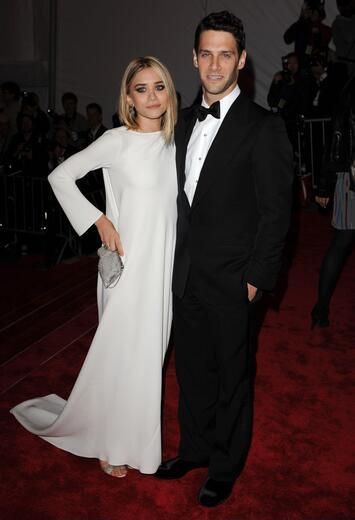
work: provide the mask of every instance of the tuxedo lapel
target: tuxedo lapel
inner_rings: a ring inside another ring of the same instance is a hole
[[[178,177],[179,191],[184,191],[185,181],[186,180],[185,173],[186,156],[188,144],[196,121],[196,111],[194,106],[183,112],[181,117],[182,119],[181,123],[179,126],[178,131],[176,137],[176,151],[177,173]]]
[[[240,150],[240,144],[246,133],[248,104],[249,100],[240,94],[229,110],[222,123],[212,143],[202,168],[196,190],[191,208],[192,210],[197,206],[204,195],[219,178],[223,173],[225,167]]]

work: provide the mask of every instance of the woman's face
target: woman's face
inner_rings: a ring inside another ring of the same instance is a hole
[[[140,128],[144,129],[147,124],[151,124],[155,120],[160,121],[168,107],[168,93],[161,77],[155,69],[148,67],[136,73],[132,80],[127,97],[127,102],[135,107],[137,114],[136,120]]]

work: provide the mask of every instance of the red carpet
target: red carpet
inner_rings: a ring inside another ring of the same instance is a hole
[[[300,218],[299,229],[291,234],[290,245],[294,252],[280,308],[269,308],[259,337],[258,366],[256,384],[254,437],[247,464],[230,500],[215,510],[206,510],[196,504],[196,493],[205,476],[205,470],[194,471],[180,481],[165,483],[130,470],[128,478],[120,480],[108,477],[99,470],[97,461],[79,458],[61,451],[26,432],[8,412],[10,407],[28,398],[54,392],[64,397],[69,393],[93,335],[96,318],[95,295],[95,260],[86,258],[72,263],[65,263],[48,271],[41,270],[33,259],[28,258],[14,266],[1,265],[2,295],[7,294],[1,304],[0,334],[1,344],[0,390],[2,394],[0,414],[1,464],[0,518],[6,520],[275,520],[355,520],[354,394],[353,389],[355,330],[355,254],[349,259],[335,292],[331,313],[331,328],[310,331],[309,313],[315,298],[318,269],[330,237],[329,218],[305,211]],[[172,356],[167,364],[164,409],[164,452],[167,457],[175,454],[178,438],[176,415],[177,391]]]

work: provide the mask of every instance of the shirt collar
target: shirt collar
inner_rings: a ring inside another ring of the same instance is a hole
[[[223,119],[231,106],[241,93],[240,89],[238,85],[236,85],[236,87],[227,95],[220,100],[220,111],[221,119]],[[201,105],[207,108],[210,106],[207,103],[203,97],[203,99]]]

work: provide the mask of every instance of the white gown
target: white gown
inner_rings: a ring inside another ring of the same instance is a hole
[[[171,281],[175,240],[177,183],[175,165],[175,150],[173,145],[166,145],[161,132],[139,133],[122,127],[108,131],[86,149],[69,158],[52,172],[49,179],[55,194],[76,231],[81,235],[103,214],[89,202],[76,187],[75,180],[84,176],[89,171],[103,167],[107,203],[106,213],[119,231],[125,254],[124,259],[125,269],[115,288],[105,289],[98,277],[98,295],[99,325],[80,373],[67,402],[55,394],[23,402],[10,411],[26,429],[62,449],[80,456],[106,460],[113,465],[128,465],[144,473],[154,473],[161,461],[161,430],[160,426],[162,367],[170,333],[172,309]]]

